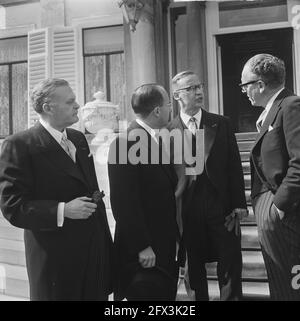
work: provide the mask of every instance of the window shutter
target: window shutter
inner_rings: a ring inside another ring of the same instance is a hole
[[[35,85],[42,80],[48,77],[50,73],[48,60],[49,56],[48,49],[49,40],[49,36],[48,29],[41,29],[37,30],[31,31],[28,34],[28,95]],[[30,103],[30,99],[28,99],[28,125],[29,127],[33,126],[38,119],[38,115],[32,108]]]
[[[68,81],[71,87],[76,94],[77,92],[77,72],[76,45],[76,40],[75,29],[70,27],[66,27],[64,28],[56,28],[52,30],[52,77],[58,78],[62,78]]]
[[[80,62],[78,58],[80,52],[77,29],[72,27],[51,27],[44,29],[36,30],[29,33],[29,87],[30,91],[39,81],[49,77],[58,78],[62,78],[68,81],[77,98],[82,96],[80,94],[79,77],[78,75],[80,66]],[[29,105],[29,126],[32,126],[38,117],[31,107]],[[78,123],[71,127],[79,129],[81,123]]]

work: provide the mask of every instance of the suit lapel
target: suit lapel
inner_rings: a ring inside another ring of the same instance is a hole
[[[80,171],[79,171],[77,166],[57,142],[50,134],[39,122],[36,126],[37,139],[39,142],[36,147],[38,149],[44,154],[48,161],[49,161],[55,165],[55,167],[63,171],[69,175],[79,180],[87,186],[88,186],[86,181]],[[72,141],[75,146],[77,145]]]
[[[93,180],[93,173],[91,172],[91,168],[89,160],[87,158],[88,153],[89,155],[89,151],[86,145],[85,141],[80,141],[78,142],[74,136],[73,137],[72,132],[67,129],[67,133],[68,137],[76,147],[76,159],[77,165],[79,165],[82,170],[87,185],[89,185],[88,182],[92,182]],[[93,189],[91,185],[90,187],[92,189]]]
[[[214,143],[218,126],[218,123],[211,118],[209,113],[202,109],[202,116],[201,123],[203,124],[204,134],[204,139],[205,145],[204,143],[205,155],[205,163],[206,163],[212,147]]]
[[[269,126],[273,123],[278,113],[281,108],[281,104],[284,98],[290,95],[290,94],[285,88],[278,96],[275,100],[271,108],[268,113],[260,132],[258,136],[257,137],[252,149],[252,151],[260,140],[261,140],[268,130]]]

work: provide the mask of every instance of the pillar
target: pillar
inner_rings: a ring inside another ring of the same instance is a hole
[[[187,20],[188,52],[188,63],[189,69],[195,72],[199,77],[201,82],[205,83],[205,106],[208,107],[208,103],[207,76],[207,70],[206,43],[206,38],[205,15],[205,3],[192,1],[187,4]]]
[[[126,87],[127,107],[128,105],[127,120],[129,121],[133,119],[134,115],[132,111],[130,102],[132,94],[135,88],[146,83],[152,83],[157,81],[157,80],[155,49],[155,39],[154,16],[154,0],[143,0],[144,6],[142,9],[139,21],[134,32],[131,31],[126,21],[124,19],[124,33],[125,55],[125,61]]]

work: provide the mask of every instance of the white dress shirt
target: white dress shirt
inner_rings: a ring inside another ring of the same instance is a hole
[[[284,88],[284,87],[278,91],[271,97],[262,113],[260,115],[256,122],[256,126],[258,130],[259,132],[261,127],[262,127],[265,120],[275,100],[280,93]]]
[[[186,126],[188,129],[189,127],[189,122],[192,117],[195,118],[196,122],[195,120],[198,130],[200,127],[202,115],[202,109],[200,108],[198,112],[194,115],[192,116],[188,115],[181,110],[180,112],[180,116],[183,122]]]
[[[156,142],[157,143],[158,143],[157,136],[158,132],[159,134],[159,129],[154,129],[149,126],[143,121],[142,120],[137,118],[136,121],[139,125],[145,129]]]

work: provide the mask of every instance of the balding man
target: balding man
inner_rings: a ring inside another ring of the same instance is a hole
[[[157,158],[157,162],[152,162],[157,150],[162,147],[157,136],[158,131],[167,125],[170,113],[170,102],[168,94],[163,87],[156,84],[146,84],[137,88],[132,95],[131,103],[136,119],[130,125],[126,133],[122,134],[112,143],[110,148],[108,169],[110,186],[110,197],[113,214],[116,220],[116,230],[114,239],[116,262],[116,278],[115,299],[140,300],[150,301],[163,300],[175,300],[176,295],[178,272],[178,263],[176,262],[177,246],[179,239],[179,232],[176,219],[176,211],[175,190],[177,182],[176,174],[171,165]],[[135,159],[133,153],[137,143],[140,147]],[[125,155],[121,161],[119,151]]]

